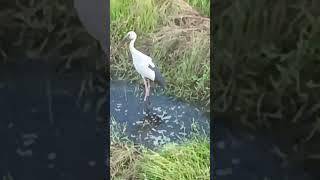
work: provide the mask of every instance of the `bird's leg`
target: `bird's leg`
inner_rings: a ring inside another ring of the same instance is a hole
[[[148,98],[150,94],[150,80],[148,78],[147,81],[148,95],[147,94]]]
[[[147,89],[148,89],[147,93],[148,91],[147,95],[148,101],[148,105],[150,105],[150,98],[149,100],[150,92],[150,81],[151,80],[147,79]]]
[[[144,108],[146,113],[149,114],[150,110],[149,107],[150,102],[149,104],[149,99],[147,99],[148,95],[148,86],[147,81],[144,77],[143,80],[144,78],[145,89],[144,104],[145,108]]]
[[[145,87],[145,92],[144,101],[146,101],[148,95],[147,88],[147,82],[145,78],[143,78]]]

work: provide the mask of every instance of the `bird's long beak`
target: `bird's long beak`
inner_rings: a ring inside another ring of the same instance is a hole
[[[125,44],[125,43],[129,41],[128,35],[127,35],[120,41],[119,45],[121,46]]]

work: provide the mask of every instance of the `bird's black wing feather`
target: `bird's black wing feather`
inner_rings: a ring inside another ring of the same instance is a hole
[[[165,80],[161,74],[159,70],[156,66],[154,67],[151,66],[151,65],[147,66],[155,72],[155,79],[154,81],[158,83],[162,88],[164,88],[166,83],[165,84]]]

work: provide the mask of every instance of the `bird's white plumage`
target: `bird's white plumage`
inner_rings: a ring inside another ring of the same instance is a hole
[[[135,49],[134,47],[134,43],[137,37],[136,33],[132,31],[130,31],[126,36],[121,42],[121,43],[126,41],[126,38],[130,40],[129,48],[132,56],[133,64],[136,70],[142,77],[144,81],[145,89],[145,93],[144,102],[148,102],[146,97],[149,97],[150,89],[150,84],[149,80],[153,81],[157,81],[163,88],[165,83],[165,82],[155,65],[152,61],[152,58]]]
[[[131,36],[131,41],[129,46],[132,57],[133,63],[136,70],[136,71],[144,77],[149,79],[153,81],[155,80],[155,72],[151,69],[149,68],[149,64],[151,67],[155,67],[154,63],[152,62],[152,58],[146,55],[134,48],[134,43],[136,39],[136,34],[130,34],[130,31],[128,35]]]
[[[147,78],[153,81],[154,81],[155,77],[155,72],[151,69],[149,68],[149,64],[152,68],[153,67],[155,66],[150,57],[136,50],[136,51],[131,52],[132,54],[133,64],[137,72],[142,75],[142,76]]]

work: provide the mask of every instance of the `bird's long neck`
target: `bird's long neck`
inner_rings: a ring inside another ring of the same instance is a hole
[[[131,52],[137,51],[136,50],[135,48],[134,45],[136,39],[134,39],[130,41],[129,48]]]

